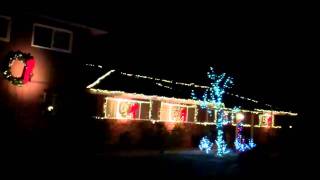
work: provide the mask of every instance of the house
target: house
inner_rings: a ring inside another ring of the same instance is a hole
[[[190,99],[192,90],[203,90],[208,88],[207,86],[199,85],[192,83],[179,82],[171,80],[124,72],[114,70],[110,70],[100,77],[95,81],[87,86],[88,91],[93,95],[96,100],[96,105],[95,118],[116,122],[123,124],[123,122],[148,122],[151,124],[161,123],[166,125],[168,131],[172,131],[177,126],[215,126],[217,118],[217,108],[215,104],[210,104],[209,108],[202,108],[202,101]],[[278,124],[279,118],[287,116],[298,116],[295,113],[265,109],[259,109],[259,104],[256,104],[256,108],[250,110],[241,108],[239,112],[234,112],[232,108],[229,108],[223,105],[223,110],[225,115],[224,120],[226,125],[232,126],[236,126],[238,116],[241,115],[244,123],[243,127],[247,127],[248,134],[252,137],[261,132],[268,132],[272,135],[282,128],[283,123]],[[250,102],[258,102],[252,99],[229,93],[225,96],[229,96]],[[192,127],[186,136],[193,134]],[[235,103],[233,106],[240,105]]]
[[[56,111],[55,102],[59,93],[73,90],[83,86],[81,83],[85,82],[86,75],[80,71],[82,65],[93,61],[94,56],[92,56],[96,41],[100,38],[106,37],[107,33],[106,29],[100,29],[87,22],[75,22],[41,14],[31,13],[26,12],[18,14],[11,12],[0,12],[0,62],[1,66],[0,85],[0,103],[1,109],[4,119],[15,119],[14,125],[23,131],[27,131],[39,125],[39,120],[43,114],[43,111],[49,111],[53,113]],[[22,60],[14,59],[10,62],[9,57],[18,52],[33,57],[32,68],[27,66],[26,59]],[[13,83],[8,77],[15,80],[24,77],[24,81],[19,83]]]

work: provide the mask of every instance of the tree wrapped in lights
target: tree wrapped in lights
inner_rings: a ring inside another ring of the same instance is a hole
[[[244,137],[242,137],[243,123],[244,117],[245,119],[243,112],[242,114],[238,108],[234,108],[232,112],[236,114],[235,118],[236,118],[237,125],[236,126],[236,138],[234,143],[235,147],[236,150],[240,152],[244,152],[251,149],[255,147],[256,145],[251,138],[247,144],[246,141]]]
[[[234,144],[237,151],[242,152],[246,151],[250,149],[249,145],[245,143],[245,139],[242,136],[243,123],[242,122],[238,122],[240,123],[237,123],[236,130],[237,131],[236,136],[235,142]]]
[[[211,149],[212,149],[213,144],[206,136],[204,137],[200,140],[199,149],[202,151],[204,151],[208,154]]]
[[[217,148],[217,155],[218,157],[222,157],[223,155],[228,153],[227,145],[223,138],[223,133],[224,135],[223,128],[224,113],[223,108],[223,96],[225,92],[225,89],[231,88],[233,84],[232,78],[227,76],[223,73],[219,75],[215,73],[214,69],[210,66],[210,70],[207,74],[211,82],[209,87],[204,93],[202,97],[201,102],[200,104],[201,108],[206,108],[209,114],[212,114],[212,110],[207,106],[210,104],[214,104],[215,107],[217,111],[217,119],[216,123],[217,131],[217,136],[215,141]],[[193,99],[197,99],[193,90],[191,94]]]
[[[249,140],[247,144],[245,138],[243,138],[241,134],[242,128],[242,126],[240,126],[236,128],[240,128],[236,131],[238,131],[236,139],[234,144],[237,151],[242,152],[244,152],[248,150],[253,149],[253,148],[257,146],[256,145],[253,141],[253,139],[249,139]]]

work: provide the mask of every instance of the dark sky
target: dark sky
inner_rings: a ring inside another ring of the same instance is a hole
[[[177,4],[173,5],[147,4],[136,4],[132,6],[95,5],[85,8],[74,8],[71,12],[69,8],[60,8],[59,13],[46,9],[41,9],[42,12],[49,12],[73,20],[85,21],[94,26],[104,28],[110,32],[107,37],[103,39],[102,44],[106,44],[96,53],[104,56],[98,62],[109,68],[116,68],[129,72],[190,82],[203,83],[210,66],[214,66],[218,72],[226,72],[235,78],[235,87],[229,91],[245,96],[258,99],[284,110],[297,111],[301,87],[296,84],[305,81],[301,75],[305,69],[304,62],[306,58],[305,40],[308,35],[306,30],[308,22],[304,11],[288,4],[273,6],[258,6],[254,8],[250,6],[245,7],[229,6],[222,7],[210,5]]]
[[[259,10],[247,12],[243,11],[229,12],[231,11],[217,12],[210,8],[189,8],[185,9],[173,8],[156,8],[150,9],[125,10],[111,13],[108,19],[110,23],[109,45],[108,50],[110,59],[115,61],[104,63],[113,67],[117,67],[130,72],[173,79],[189,82],[203,83],[210,65],[215,67],[220,72],[226,72],[235,78],[235,86],[230,91],[271,104],[281,109],[294,111],[298,110],[298,99],[300,87],[297,87],[297,82],[301,81],[300,73],[303,54],[301,47],[302,36],[300,34],[303,29],[301,22],[303,17],[298,14],[280,11],[267,11],[259,12]]]

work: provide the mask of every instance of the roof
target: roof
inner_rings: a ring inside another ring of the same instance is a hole
[[[91,84],[86,87],[101,90],[106,90],[116,92],[135,93],[141,95],[155,96],[154,95],[163,97],[185,99],[191,99],[191,93],[193,89],[199,98],[208,87],[209,86],[194,84],[196,83],[187,83],[171,80],[141,75],[128,73],[115,70],[110,70]],[[246,109],[264,109],[271,110],[271,105],[263,103],[259,101],[239,95],[230,91],[227,91],[224,97],[224,102],[225,106],[231,108],[235,106],[239,106]]]

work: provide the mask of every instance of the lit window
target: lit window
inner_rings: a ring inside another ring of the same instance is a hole
[[[107,97],[104,106],[104,110],[105,118],[116,119],[127,119],[146,120],[150,119],[150,102],[148,101],[142,101],[126,99]]]
[[[171,121],[175,121],[190,122],[194,121],[195,109],[195,107],[191,106],[184,105],[178,104],[174,104],[161,102],[160,115],[160,120]]]
[[[269,113],[266,113],[259,115],[260,122],[260,126],[265,127],[271,127],[273,124],[273,119],[271,114]]]

